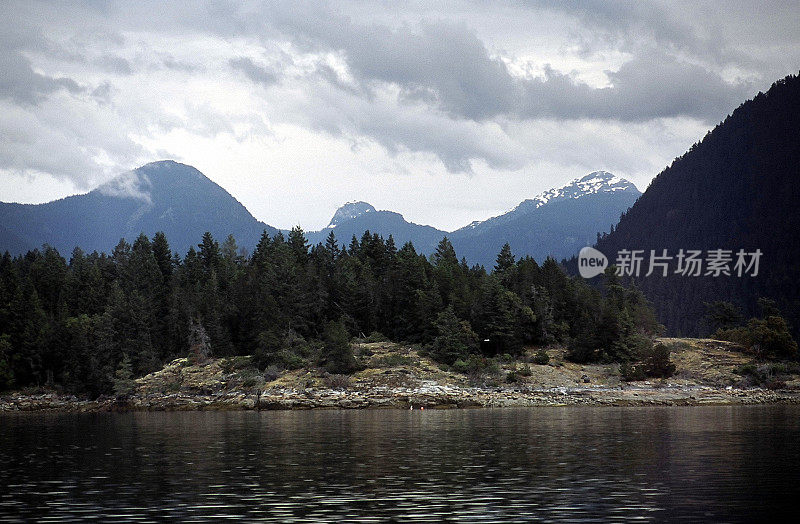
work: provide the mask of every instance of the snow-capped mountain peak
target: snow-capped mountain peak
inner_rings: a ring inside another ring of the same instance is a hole
[[[482,221],[475,221],[460,229],[473,230],[487,222],[499,223],[509,220],[518,215],[527,213],[555,201],[578,199],[590,195],[602,193],[625,192],[633,194],[637,196],[641,194],[632,182],[606,171],[600,170],[575,179],[563,186],[545,191],[530,199],[525,200],[505,214]]]
[[[588,195],[606,192],[627,191],[632,191],[638,193],[638,189],[629,181],[606,171],[600,170],[575,179],[569,183],[561,187],[548,190],[538,195],[532,199],[524,201],[520,206],[527,203],[533,204],[536,209],[549,202],[562,199],[576,199]]]
[[[354,219],[364,214],[377,211],[372,205],[362,201],[357,201],[353,202],[349,202],[342,206],[336,211],[327,228],[334,228],[343,222]]]

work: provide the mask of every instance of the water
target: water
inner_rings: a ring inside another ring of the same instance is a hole
[[[800,407],[790,406],[633,408],[535,408],[434,411],[375,410],[369,411],[140,413],[76,415],[0,415],[0,520],[33,519],[43,522],[92,518],[119,521],[152,521],[175,517],[188,521],[216,521],[238,517],[284,521],[422,521],[441,520],[494,521],[534,518],[553,520],[682,520],[747,521],[768,519],[793,508],[800,481]]]

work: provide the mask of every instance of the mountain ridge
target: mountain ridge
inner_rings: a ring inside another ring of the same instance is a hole
[[[17,245],[18,252],[48,244],[67,254],[77,245],[86,251],[110,251],[122,237],[132,242],[141,232],[151,236],[158,231],[165,231],[173,249],[182,254],[191,246],[196,245],[203,233],[208,231],[223,239],[232,233],[242,246],[254,246],[264,230],[274,235],[278,230],[255,219],[244,206],[224,189],[193,167],[170,160],[164,160],[149,163],[120,175],[85,194],[70,196],[42,204],[0,203],[0,218],[5,227],[0,233],[0,249],[5,250]]]
[[[87,251],[110,251],[122,237],[131,242],[141,233],[151,236],[158,230],[164,231],[174,250],[182,254],[197,243],[204,232],[209,231],[220,241],[232,233],[241,247],[252,251],[264,230],[274,236],[279,230],[259,221],[233,196],[194,167],[171,160],[160,160],[121,174],[83,195],[74,195],[43,204],[0,203],[0,249],[21,253],[48,243],[66,254],[78,246]],[[605,171],[596,171],[523,201],[509,212],[449,232],[430,226],[407,221],[399,212],[378,209],[364,201],[348,202],[336,210],[327,227],[305,233],[310,244],[323,243],[332,231],[341,245],[346,245],[354,235],[359,238],[368,230],[386,238],[391,234],[397,246],[411,241],[419,253],[430,255],[445,236],[451,240],[459,255],[470,263],[492,267],[497,254],[504,243],[509,242],[517,256],[530,255],[542,262],[545,256],[568,257],[592,240],[595,234],[606,230],[639,194],[632,183]]]
[[[632,182],[601,169],[576,178],[562,186],[550,189],[522,202],[506,213],[480,221],[476,221],[450,232],[406,221],[402,215],[392,211],[378,210],[364,201],[349,202],[337,209],[329,225],[321,230],[305,233],[312,244],[322,243],[332,230],[340,243],[347,243],[354,234],[359,239],[366,229],[387,238],[391,233],[397,245],[412,241],[417,251],[427,255],[432,254],[441,239],[446,236],[453,244],[459,257],[465,257],[470,264],[479,264],[491,268],[502,245],[508,241],[518,256],[530,255],[541,262],[547,255],[559,259],[571,256],[581,248],[594,242],[597,234],[608,230],[622,212],[626,210],[641,194]],[[538,242],[534,237],[543,233],[548,237]],[[572,220],[569,226],[565,232],[563,226]]]

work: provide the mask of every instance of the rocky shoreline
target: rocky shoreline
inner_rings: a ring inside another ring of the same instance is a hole
[[[770,390],[758,388],[661,387],[506,388],[462,387],[428,384],[413,388],[328,389],[318,388],[301,389],[271,388],[259,391],[227,391],[210,394],[194,394],[180,393],[136,395],[128,399],[104,398],[90,400],[53,393],[31,394],[14,393],[0,397],[0,413],[39,412],[69,412],[76,413],[146,411],[259,410],[356,409],[391,408],[399,409],[474,408],[556,406],[685,406],[708,405],[785,404],[800,404],[800,393],[796,390]]]
[[[359,344],[355,346],[364,368],[348,376],[331,375],[319,368],[305,368],[268,373],[254,368],[248,356],[220,358],[198,363],[185,358],[174,359],[159,370],[136,380],[131,395],[123,400],[108,396],[92,400],[45,390],[30,390],[0,394],[0,413],[39,412],[75,412],[250,410],[477,408],[552,406],[678,406],[766,404],[800,404],[800,377],[794,373],[781,376],[782,389],[768,389],[743,376],[740,370],[748,365],[769,368],[770,363],[753,363],[752,357],[729,343],[703,339],[661,339],[672,347],[671,357],[677,368],[674,377],[633,382],[622,382],[617,365],[600,364],[582,365],[566,361],[564,348],[549,348],[551,362],[546,365],[500,361],[493,372],[470,376],[443,369],[411,348],[389,342]]]

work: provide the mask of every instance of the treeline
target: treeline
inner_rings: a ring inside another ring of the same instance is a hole
[[[354,236],[348,246],[340,246],[332,232],[325,243],[310,247],[301,228],[294,228],[287,237],[263,235],[250,257],[229,236],[221,245],[209,233],[182,258],[172,252],[164,234],[138,237],[132,245],[122,239],[110,255],[74,249],[69,263],[51,246],[12,258],[7,252],[0,261],[0,388],[53,384],[72,392],[96,395],[114,392],[115,379],[152,372],[173,358],[189,355],[196,357],[254,354],[257,366],[297,367],[320,364],[333,372],[350,372],[355,364],[347,342],[352,336],[384,336],[396,341],[421,344],[446,366],[475,355],[520,354],[525,345],[569,344],[571,357],[579,362],[634,360],[660,328],[643,296],[635,289],[625,288],[611,275],[604,289],[596,289],[575,278],[570,278],[552,258],[540,265],[528,256],[517,261],[506,244],[491,271],[459,261],[451,243],[444,238],[431,258],[417,253],[410,242],[397,249],[391,236],[387,239],[366,231],[360,240]]]

